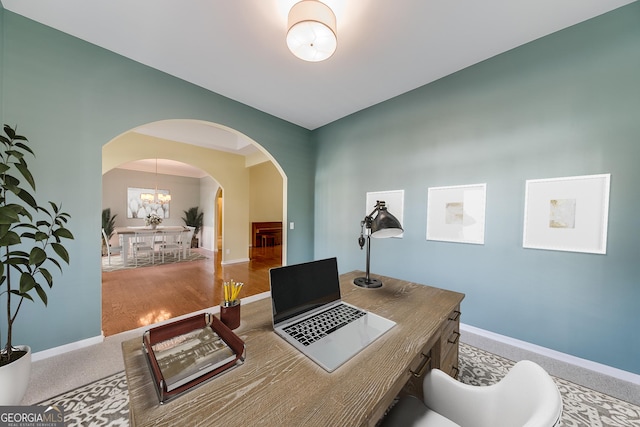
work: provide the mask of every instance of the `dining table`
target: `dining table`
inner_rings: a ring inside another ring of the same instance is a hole
[[[116,227],[114,230],[118,236],[122,250],[121,256],[122,256],[123,265],[127,265],[129,252],[131,245],[131,240],[135,238],[136,234],[145,234],[160,235],[163,233],[169,233],[184,232],[186,236],[190,231],[188,227],[182,226],[156,226],[154,229],[149,226],[129,226],[125,227]],[[182,248],[183,254],[183,258],[186,258],[189,245],[185,243]]]

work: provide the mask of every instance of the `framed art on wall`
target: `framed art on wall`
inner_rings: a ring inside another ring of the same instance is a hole
[[[158,195],[170,196],[169,190],[161,190],[129,187],[127,190],[127,218],[144,218],[149,214],[154,213],[164,219],[169,218],[170,206],[170,202],[147,201],[142,196],[143,194],[147,194]]]
[[[485,215],[486,201],[486,183],[480,184],[440,187],[432,187],[428,189],[426,240],[431,240],[475,244],[484,244]]]
[[[402,226],[404,223],[403,215],[404,197],[404,190],[396,190],[390,191],[367,192],[366,195],[365,216],[370,214],[376,205],[377,201],[384,201],[388,211],[397,218]],[[398,238],[403,238],[403,233],[394,237]]]
[[[528,248],[606,254],[610,182],[610,174],[600,174],[559,178],[526,180],[523,247]]]

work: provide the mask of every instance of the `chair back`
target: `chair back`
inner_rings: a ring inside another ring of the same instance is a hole
[[[102,234],[104,241],[105,244],[108,251],[109,251],[110,246],[109,244],[109,240],[105,230],[102,227]]]
[[[476,386],[462,383],[453,379],[439,369],[433,369],[426,375],[423,383],[424,399],[427,407],[460,426],[489,427],[503,426],[544,427],[551,427],[559,424],[562,411],[562,398],[554,381],[544,369],[532,361],[525,360],[516,363],[502,380],[490,386]]]
[[[498,417],[493,420],[500,425],[505,425],[532,427],[550,427],[559,424],[562,411],[562,397],[553,379],[543,368],[531,361],[524,360],[517,363],[501,381],[495,385],[496,391],[494,398],[495,412]]]
[[[191,251],[191,244],[195,229],[195,227],[191,226],[187,226],[185,227],[189,230],[185,233],[185,239],[184,237],[183,245],[185,245],[189,252],[190,255]]]

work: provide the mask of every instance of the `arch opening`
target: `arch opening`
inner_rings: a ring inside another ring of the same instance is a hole
[[[119,193],[130,185],[124,181],[141,176],[140,187],[147,186],[170,191],[171,199],[168,215],[163,223],[169,225],[181,225],[185,200],[174,189],[187,192],[177,181],[175,177],[199,184],[199,205],[203,206],[204,218],[200,246],[218,254],[222,266],[250,262],[252,250],[251,223],[261,208],[251,195],[252,174],[264,174],[264,170],[271,170],[271,175],[277,175],[277,189],[271,189],[279,194],[280,203],[277,209],[270,209],[269,216],[279,211],[279,220],[286,225],[287,199],[286,195],[287,183],[286,176],[278,162],[261,145],[235,130],[214,123],[195,120],[167,120],[148,124],[134,128],[119,135],[104,145],[102,151],[103,204],[125,204],[114,199],[123,194],[107,196],[111,185],[104,182],[115,172],[124,169],[128,172],[120,173]],[[130,213],[118,209],[119,220],[116,225],[133,226],[142,226],[142,220],[128,217]],[[287,230],[283,225],[281,243],[281,264],[286,264]],[[157,161],[158,165],[156,171],[151,167]],[[150,178],[157,180],[150,184]]]

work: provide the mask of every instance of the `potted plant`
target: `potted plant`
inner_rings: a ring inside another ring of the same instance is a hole
[[[47,288],[53,287],[53,276],[49,270],[49,266],[55,266],[62,272],[61,260],[69,264],[69,255],[62,243],[62,239],[73,239],[72,233],[65,227],[70,216],[61,210],[59,205],[49,201],[49,207],[39,206],[31,192],[36,190],[35,182],[26,162],[26,155],[35,155],[26,138],[15,133],[15,129],[5,124],[4,135],[0,135],[0,295],[6,303],[4,314],[6,318],[6,331],[4,347],[0,351],[0,405],[16,405],[20,402],[27,388],[31,365],[31,349],[27,346],[13,346],[13,327],[24,300],[34,301],[35,294],[47,306]]]
[[[196,207],[192,207],[185,211],[183,211],[185,215],[182,219],[187,227],[188,226],[195,227],[192,239],[191,246],[193,248],[197,248],[199,244],[197,235],[202,227],[203,225],[203,212],[198,212],[200,208]]]

